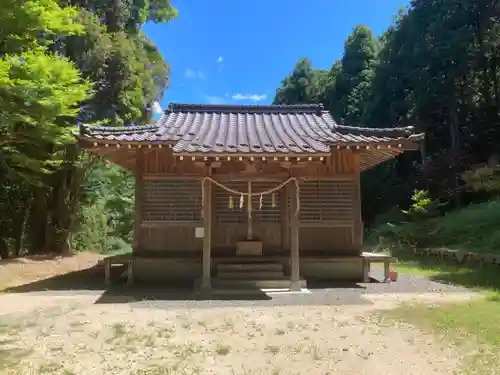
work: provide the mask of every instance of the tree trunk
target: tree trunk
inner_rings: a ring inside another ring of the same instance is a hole
[[[47,247],[47,237],[49,221],[48,208],[48,188],[45,186],[37,186],[34,191],[34,197],[31,209],[32,209],[32,213],[30,217],[30,232],[31,252],[37,253],[41,253],[45,251]]]
[[[451,86],[451,96],[449,118],[449,125],[451,142],[452,160],[452,175],[453,197],[456,209],[461,206],[459,190],[458,175],[458,160],[460,143],[459,136],[458,111],[458,105],[456,95],[455,96],[456,86],[455,88],[456,83],[454,81]]]
[[[500,108],[500,94],[499,90],[498,67],[498,50],[497,46],[494,46],[492,51],[491,74],[491,81],[493,82],[494,98],[495,106],[497,114]]]
[[[0,259],[6,259],[10,258],[10,254],[7,243],[6,242],[4,238],[0,238]]]
[[[22,255],[23,250],[25,250],[25,243],[27,223],[28,222],[30,206],[29,203],[29,199],[25,203],[25,207],[22,213],[21,220],[19,220],[19,228],[15,242],[14,257],[18,257]]]
[[[66,254],[71,252],[71,234],[74,224],[74,219],[78,203],[83,174],[82,169],[77,163],[79,156],[79,151],[76,145],[67,145],[65,152],[65,163],[58,172],[54,175],[52,187],[53,186],[51,197],[51,216],[52,220],[50,242],[51,249],[57,253]]]
[[[480,63],[480,68],[482,71],[482,94],[485,101],[488,106],[491,106],[492,102],[491,94],[490,89],[490,83],[488,69],[488,60],[485,43],[484,41],[483,28],[480,18],[476,23],[476,33],[479,46],[479,50],[480,56],[479,55]]]

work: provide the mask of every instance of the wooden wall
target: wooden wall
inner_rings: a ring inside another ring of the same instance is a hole
[[[141,220],[142,222],[140,236],[141,241],[140,248],[146,251],[182,251],[197,252],[202,250],[202,240],[195,237],[195,227],[203,226],[201,215],[201,182],[196,180],[143,180],[143,187]]]
[[[336,251],[336,253],[352,253],[356,248],[354,238],[356,230],[356,217],[355,213],[357,200],[355,188],[356,182],[352,179],[348,180],[327,180],[305,181],[300,184],[299,247],[302,251],[319,252]]]
[[[210,170],[211,176],[238,191],[247,191],[247,180],[252,181],[253,192],[264,191],[277,185],[288,176],[302,178],[300,185],[299,245],[301,253],[330,252],[337,254],[353,254],[360,251],[362,227],[359,196],[359,155],[350,150],[335,151],[324,162],[306,162],[296,160],[292,162],[254,163],[250,169],[247,163],[223,162]],[[137,158],[137,183],[138,221],[135,245],[136,251],[183,253],[201,256],[203,239],[195,238],[195,228],[203,226],[201,211],[201,180],[207,171],[203,163],[196,163],[191,160],[180,161],[173,157],[169,149],[143,151],[142,157]],[[275,194],[274,208],[271,195],[263,196],[261,209],[259,196],[252,199],[254,239],[262,240],[265,253],[290,249],[289,225],[291,212],[291,198],[288,187],[284,187]],[[247,199],[240,209],[240,197],[215,186],[212,190],[213,197],[212,247],[215,251],[234,251],[236,242],[245,239],[247,232]],[[229,208],[231,196],[233,208]],[[257,176],[260,181],[253,181]]]

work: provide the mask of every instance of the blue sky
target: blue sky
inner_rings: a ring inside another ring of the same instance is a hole
[[[185,103],[242,104],[270,104],[282,79],[290,72],[298,59],[307,55],[316,68],[330,68],[333,62],[342,55],[344,41],[357,24],[364,24],[371,28],[376,35],[383,33],[391,23],[394,16],[401,7],[408,5],[406,0],[255,0],[251,1],[235,0],[173,0],[173,4],[179,11],[179,17],[170,23],[159,25],[148,24],[143,29],[156,44],[171,67],[170,86],[166,91],[162,103],[164,110],[169,102]]]

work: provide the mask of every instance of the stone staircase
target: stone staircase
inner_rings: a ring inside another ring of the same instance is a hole
[[[289,289],[291,286],[290,276],[285,275],[283,264],[275,262],[252,262],[248,263],[221,263],[216,266],[216,272],[212,281],[212,287],[216,288],[225,289],[259,288],[264,289]],[[300,283],[301,288],[306,288],[306,281],[301,278]]]

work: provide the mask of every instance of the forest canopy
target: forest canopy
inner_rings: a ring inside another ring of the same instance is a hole
[[[169,83],[169,66],[153,43],[141,29],[146,22],[170,22],[178,16],[169,0],[6,0],[2,3],[0,43],[0,205],[1,215],[0,258],[38,252],[64,253],[72,249],[108,251],[127,248],[131,243],[133,195],[133,180],[127,172],[78,150],[71,135],[81,123],[111,125],[145,124],[151,121],[151,105],[160,100]],[[409,207],[415,189],[425,189],[432,200],[440,201],[439,210],[449,210],[472,201],[487,199],[491,191],[470,192],[467,183],[484,186],[484,179],[492,179],[498,168],[497,143],[500,139],[500,71],[500,2],[491,0],[413,0],[407,8],[400,11],[382,35],[376,37],[367,26],[358,25],[346,39],[342,56],[327,69],[317,69],[308,57],[301,58],[276,91],[274,104],[322,103],[340,124],[373,127],[413,126],[427,136],[421,152],[408,153],[362,174],[363,214],[367,229],[380,217]]]
[[[176,17],[177,13],[168,0],[135,0],[125,1],[103,0],[4,0],[0,17],[0,133],[0,172],[2,176],[0,188],[0,209],[5,214],[0,217],[0,258],[36,252],[66,252],[73,247],[110,248],[101,241],[122,241],[125,246],[130,232],[126,218],[131,202],[126,199],[133,187],[128,174],[78,150],[72,134],[80,123],[124,125],[149,122],[151,105],[160,99],[168,83],[169,67],[155,46],[140,29],[145,22],[168,22]],[[96,176],[116,185],[114,189],[95,182]],[[118,216],[125,221],[118,223],[119,229],[114,227]],[[98,243],[89,243],[89,237],[93,238]],[[98,211],[98,217],[91,216]]]
[[[465,187],[461,177],[463,172],[496,158],[497,144],[500,139],[499,115],[500,111],[499,63],[500,53],[500,2],[470,0],[448,1],[413,0],[407,9],[400,11],[392,25],[378,38],[364,25],[357,26],[345,42],[343,57],[333,62],[330,69],[316,69],[306,56],[299,60],[293,70],[282,82],[276,93],[274,104],[321,103],[330,111],[338,123],[358,126],[385,127],[410,125],[427,135],[421,153],[406,154],[363,174],[362,178],[364,219],[368,225],[379,215],[408,204],[414,188],[428,189],[433,197],[449,204],[443,205],[450,209],[477,197],[472,197]]]

